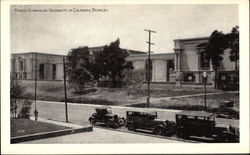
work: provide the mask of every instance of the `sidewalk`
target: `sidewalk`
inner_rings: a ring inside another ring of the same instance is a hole
[[[49,119],[38,117],[38,121],[44,122],[57,125],[64,126],[76,129],[78,128],[82,128],[84,126],[88,126],[86,125],[82,125],[71,122],[64,122],[59,120],[55,120]],[[30,117],[31,120],[35,120],[35,119],[34,117]]]

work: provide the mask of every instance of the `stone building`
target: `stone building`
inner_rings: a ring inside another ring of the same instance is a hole
[[[167,83],[176,84],[177,86],[184,85],[199,85],[203,84],[203,73],[206,72],[208,76],[207,77],[207,81],[208,85],[213,86],[215,73],[211,63],[205,59],[206,55],[205,51],[204,51],[209,39],[208,37],[201,37],[203,38],[198,38],[178,39],[174,40],[174,48],[172,53],[151,54],[151,59],[150,78],[152,82],[157,83]],[[66,55],[47,54],[43,53],[37,53],[37,79],[41,81],[47,80],[52,81],[63,81],[63,59]],[[27,80],[34,79],[35,63],[35,57],[36,53],[33,52],[29,53],[12,54],[12,60],[11,75],[12,79]],[[235,63],[230,61],[229,57],[230,55],[230,50],[225,50],[223,56],[223,60],[220,65],[218,69],[219,81],[227,81],[231,79],[238,80],[235,76],[239,72],[235,71]],[[134,66],[134,69],[145,69],[147,75],[148,55],[146,52],[124,49],[129,55],[126,59],[127,63],[129,63]],[[105,46],[100,46],[98,47],[89,47],[90,54],[97,52],[101,52]]]
[[[201,37],[203,38],[198,38],[178,39],[174,40],[174,44],[173,53],[156,54],[151,54],[152,67],[151,70],[151,81],[156,83],[159,82],[174,83],[177,85],[183,84],[186,85],[198,85],[203,84],[203,73],[206,72],[207,74],[207,81],[208,85],[214,85],[214,79],[215,73],[212,66],[212,63],[206,60],[205,57],[206,57],[205,48],[208,42],[209,38],[207,37]],[[235,75],[235,63],[230,61],[229,57],[230,55],[230,50],[225,50],[223,55],[223,61],[221,61],[218,71],[219,77],[219,81],[227,79],[233,79]],[[135,69],[147,69],[147,64],[148,54],[144,55],[133,55],[128,57],[127,60],[134,64],[133,65]]]
[[[175,82],[175,78],[173,74],[174,68],[174,54],[170,53],[166,53],[164,54],[151,54],[151,62],[152,60],[151,67],[151,81],[154,82]],[[126,58],[127,61],[132,63],[134,67],[134,69],[143,69],[147,70],[147,65],[148,55],[146,54],[142,55],[133,55]]]
[[[41,53],[30,52],[28,53],[24,53],[12,54],[11,63],[11,78],[13,79],[26,80],[30,80],[35,79],[35,70],[37,70],[37,80],[63,80],[63,58],[66,56],[64,55],[51,54]]]
[[[20,80],[34,80],[35,78],[35,68],[37,71],[37,80],[42,81],[50,80],[54,81],[59,80],[63,80],[63,59],[65,56],[65,60],[67,55],[50,54],[42,53],[30,52],[26,52],[28,53],[23,53],[11,54],[11,79]],[[89,48],[90,54],[92,54],[96,52],[101,52],[104,48],[104,46],[100,46],[98,47],[91,47]],[[143,52],[132,50],[124,49],[130,56],[135,54],[139,55],[141,54],[145,54],[145,52]],[[35,62],[37,58],[37,65]]]

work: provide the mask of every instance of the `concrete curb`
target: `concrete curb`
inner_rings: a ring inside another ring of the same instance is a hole
[[[85,126],[87,127],[72,129],[60,130],[48,132],[46,132],[35,134],[28,135],[15,137],[11,138],[11,144],[16,143],[18,143],[28,141],[41,139],[54,137],[66,135],[71,134],[83,132],[88,132],[93,131],[93,127],[91,126]]]

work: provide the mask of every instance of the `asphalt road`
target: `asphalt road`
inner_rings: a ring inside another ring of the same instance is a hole
[[[39,101],[38,101],[37,102],[37,109],[39,113],[39,116],[45,118],[59,120],[64,121],[65,119],[65,104],[62,102]],[[100,105],[96,105],[76,104],[72,104],[68,103],[68,115],[69,121],[73,122],[82,123],[88,123],[88,118],[95,112],[95,108],[99,106]],[[182,111],[178,110],[174,110],[158,109],[150,109],[152,108],[147,109],[143,108],[123,107],[112,107],[112,112],[120,115],[126,118],[126,111],[130,110],[149,111],[157,111],[158,113],[158,118],[160,119],[175,120],[175,114]],[[229,124],[239,127],[239,122],[238,120],[228,119],[216,118],[216,122],[221,125],[226,126]],[[32,109],[32,113],[34,110],[34,104],[31,105],[33,105]]]
[[[71,144],[96,143],[100,144],[101,143],[152,143],[185,143],[181,141],[167,139],[155,137],[141,135],[123,132],[110,130],[98,128],[94,128],[92,132],[86,132],[75,134],[68,135],[55,137],[51,138],[36,140],[25,142],[22,143],[25,144],[56,144],[58,143],[63,144],[68,143],[66,144]]]

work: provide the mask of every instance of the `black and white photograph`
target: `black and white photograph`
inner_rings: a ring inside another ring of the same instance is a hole
[[[158,3],[117,1],[106,2],[100,1],[93,3],[81,1],[62,3],[53,1],[49,2],[2,2],[7,24],[1,24],[2,30],[7,30],[1,36],[1,42],[5,39],[6,44],[2,44],[1,51],[1,95],[3,99],[1,105],[1,125],[6,122],[7,128],[1,129],[2,143],[6,143],[4,151],[12,153],[40,153],[71,153],[70,150],[79,153],[167,153],[171,152],[184,153],[249,152],[249,29],[246,11],[249,11],[249,2],[244,0],[238,1],[213,1],[209,3],[205,1],[184,2],[160,1]],[[50,149],[41,149],[45,146]]]

